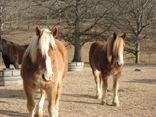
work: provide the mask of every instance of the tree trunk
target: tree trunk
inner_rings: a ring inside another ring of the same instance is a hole
[[[139,58],[140,48],[140,44],[139,41],[136,45],[136,64],[139,64]]]
[[[75,39],[74,52],[74,57],[72,61],[73,62],[81,62],[81,48],[80,41],[80,37],[75,37],[74,41]]]
[[[81,52],[80,37],[80,22],[79,11],[78,4],[79,0],[76,0],[76,11],[75,16],[76,14],[75,26],[75,30],[74,45],[75,50],[74,53],[74,57],[72,61],[73,62],[81,62]]]

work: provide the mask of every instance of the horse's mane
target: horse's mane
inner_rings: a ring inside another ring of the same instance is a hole
[[[44,57],[46,53],[46,47],[49,47],[50,44],[52,47],[52,48],[56,48],[56,45],[54,37],[52,35],[50,30],[46,29],[42,29],[42,33],[43,32],[41,37],[40,38],[38,42],[38,38],[39,37],[35,34],[32,39],[25,53],[25,55],[28,55],[29,54],[31,59],[33,63],[36,61],[37,53],[36,53],[38,48],[39,49],[40,49],[42,56]],[[38,46],[37,44],[38,43]]]
[[[112,61],[112,57],[117,58],[118,57],[118,53],[120,52],[123,47],[124,43],[123,39],[119,36],[117,36],[114,42],[114,37],[112,36],[110,36],[107,41],[103,48],[106,53],[107,53],[107,58],[110,63]]]

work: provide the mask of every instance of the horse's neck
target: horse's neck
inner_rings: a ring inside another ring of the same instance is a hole
[[[111,62],[108,61],[107,54],[107,50],[106,48],[105,50],[103,46],[103,53],[101,54],[104,54],[100,57],[104,57],[102,59],[104,60],[101,62],[104,62],[100,64],[103,65],[105,67],[107,67],[107,69],[110,69],[115,67],[116,61],[117,59],[112,56]],[[104,46],[106,46],[105,44]],[[104,69],[105,69],[105,68],[104,67]]]

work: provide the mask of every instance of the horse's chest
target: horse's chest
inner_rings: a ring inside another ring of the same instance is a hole
[[[111,70],[110,73],[110,75],[114,75],[118,74],[118,71],[116,70]]]
[[[116,75],[120,72],[116,69],[110,69],[108,70],[104,70],[104,74],[107,75]]]

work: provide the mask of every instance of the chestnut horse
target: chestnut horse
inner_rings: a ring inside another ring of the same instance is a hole
[[[112,102],[114,106],[119,106],[119,102],[117,92],[118,94],[118,83],[121,76],[123,65],[124,63],[123,58],[124,48],[125,44],[124,41],[126,37],[126,33],[125,33],[121,36],[120,36],[115,33],[114,32],[113,36],[109,37],[106,43],[99,41],[93,43],[90,48],[89,57],[89,63],[92,69],[92,72],[95,78],[96,86],[96,94],[97,98],[101,99],[102,97],[102,103],[103,105],[106,104],[107,90],[107,82],[108,76],[112,75],[114,79],[113,90],[113,100]]]
[[[58,30],[56,27],[55,29],[51,31],[47,29],[41,29],[38,27],[36,27],[36,33],[33,37],[23,57],[23,59],[21,69],[21,75],[23,79],[23,85],[24,89],[27,99],[27,106],[29,113],[29,117],[33,117],[34,115],[35,103],[33,98],[34,94],[37,89],[40,89],[41,93],[41,95],[39,103],[37,107],[36,116],[43,116],[43,108],[45,97],[47,94],[49,116],[52,117],[56,117],[58,116],[59,102],[60,97],[64,78],[68,70],[68,57],[66,49],[64,45],[59,41],[54,38],[58,35]]]
[[[10,68],[10,64],[14,64],[12,65],[17,69],[19,69],[19,64],[23,63],[22,62],[23,55],[25,51],[28,46],[28,44],[24,45],[19,45],[14,43],[1,38],[1,35],[0,38],[0,52],[2,52],[2,56],[4,63],[6,67],[6,68]]]

